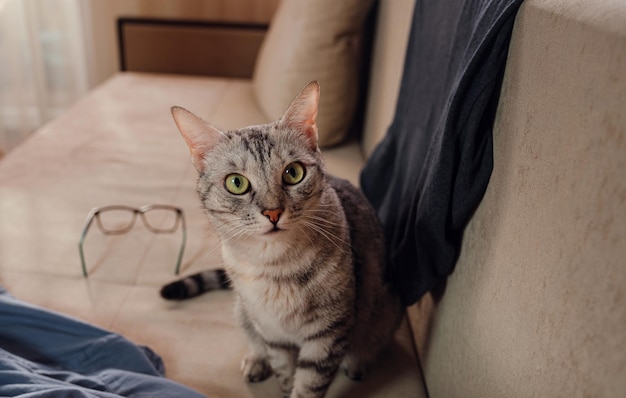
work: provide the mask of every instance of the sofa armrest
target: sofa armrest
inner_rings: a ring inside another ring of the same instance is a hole
[[[440,302],[435,304],[430,296],[413,311],[433,320],[426,326],[417,324],[427,340],[420,343],[426,381],[432,396],[458,397],[525,396],[622,396],[626,388],[626,273],[623,266],[626,255],[626,125],[626,3],[619,1],[584,2],[586,1],[527,0],[519,11],[513,33],[494,131],[494,169],[485,197],[466,230],[461,257]]]

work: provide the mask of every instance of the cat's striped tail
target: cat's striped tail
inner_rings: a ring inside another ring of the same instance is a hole
[[[198,296],[208,291],[222,289],[229,289],[230,285],[228,277],[223,269],[215,269],[213,270],[206,270],[186,277],[163,286],[160,293],[163,298],[169,300],[183,300]]]

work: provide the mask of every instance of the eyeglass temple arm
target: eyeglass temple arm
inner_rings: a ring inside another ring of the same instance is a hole
[[[87,218],[80,237],[79,244],[79,250],[82,272],[84,278],[88,276],[84,254],[83,246],[88,231],[93,221],[94,217],[97,213],[96,211],[92,210],[89,214]]]
[[[182,209],[178,209],[177,211],[181,218],[182,234],[182,240],[181,245],[178,256],[175,271],[175,275],[179,275],[180,269],[182,262],[183,255],[186,244],[187,237],[187,233],[185,217],[183,212]]]

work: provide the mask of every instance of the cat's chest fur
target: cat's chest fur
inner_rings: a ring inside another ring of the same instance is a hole
[[[225,264],[233,283],[234,289],[239,301],[257,330],[267,338],[298,343],[299,337],[307,335],[309,328],[315,329],[315,325],[310,324],[311,319],[326,302],[334,301],[335,305],[350,306],[352,302],[353,281],[350,256],[346,256],[344,251],[330,249],[308,244],[295,249],[281,251],[277,248],[278,254],[271,253],[272,248],[265,248],[271,252],[258,251],[255,257],[245,250],[226,247],[223,251]],[[342,301],[331,300],[334,293],[345,291]]]

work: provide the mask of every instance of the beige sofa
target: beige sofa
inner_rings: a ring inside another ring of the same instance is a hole
[[[520,10],[514,30],[494,132],[494,170],[485,198],[468,226],[459,263],[439,301],[429,294],[411,308],[394,342],[367,380],[356,384],[339,374],[328,395],[334,397],[433,397],[623,396],[626,386],[626,222],[626,80],[626,5],[615,0],[591,3],[581,1],[527,0]],[[239,361],[247,345],[231,314],[232,293],[216,292],[182,303],[165,302],[158,297],[159,286],[171,279],[182,234],[152,235],[139,225],[128,234],[108,238],[92,228],[85,242],[89,278],[82,277],[77,245],[84,220],[91,207],[118,204],[138,206],[148,203],[168,203],[185,209],[188,238],[181,273],[221,265],[216,239],[207,229],[195,193],[195,170],[167,110],[173,104],[184,106],[219,126],[227,128],[268,121],[270,111],[259,106],[255,80],[121,73],[104,83],[57,120],[51,122],[0,162],[0,283],[18,298],[83,319],[153,348],[165,361],[167,376],[212,397],[278,397],[278,387],[273,379],[259,384],[245,384],[239,373]],[[388,126],[393,115],[413,5],[413,0],[382,0],[379,6],[364,124],[361,138],[348,137],[341,145],[323,150],[330,171],[358,183],[359,171]]]

